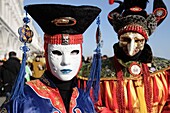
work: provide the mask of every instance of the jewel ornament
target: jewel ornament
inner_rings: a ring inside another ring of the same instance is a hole
[[[27,24],[27,23],[31,22],[30,21],[28,17],[25,17],[23,20],[25,24],[24,26],[19,28],[18,30],[19,36],[20,41],[24,43],[31,43],[32,42],[33,32]]]
[[[130,64],[129,69],[130,74],[134,76],[139,76],[141,73],[141,68],[139,64],[135,62],[134,62]]]
[[[155,9],[153,13],[154,13],[157,18],[158,21],[161,19],[165,18],[166,14],[167,16],[167,11],[163,8],[159,8]]]
[[[137,12],[142,11],[142,8],[138,7],[133,7],[129,9],[132,10],[130,11]]]

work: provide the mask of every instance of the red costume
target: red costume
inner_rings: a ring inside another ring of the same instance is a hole
[[[146,43],[149,37],[153,32],[158,25],[164,20],[167,14],[166,7],[162,0],[154,0],[154,9],[153,14],[148,15],[145,9],[147,4],[147,0],[123,0],[125,2],[117,1],[120,5],[115,9],[109,13],[108,18],[109,21],[118,35],[119,43],[117,43],[113,46],[114,50],[114,57],[102,61],[102,65],[99,100],[96,104],[96,108],[97,112],[102,113],[159,113],[168,111],[168,109],[170,113],[170,108],[167,107],[169,103],[168,96],[169,98],[170,74],[170,61],[162,58],[153,57],[152,52],[150,46]],[[82,68],[82,73],[79,74],[79,80],[82,81],[86,80],[88,75],[89,66],[88,65]],[[135,44],[132,46],[124,46],[126,45],[131,44]],[[132,52],[129,52],[129,48],[133,50]],[[134,50],[133,47],[137,47]],[[134,37],[139,36],[141,37]]]

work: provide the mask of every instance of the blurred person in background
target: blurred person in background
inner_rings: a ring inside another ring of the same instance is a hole
[[[107,55],[103,55],[102,58],[102,60],[107,60],[108,58],[108,56]]]
[[[36,79],[41,77],[45,70],[45,65],[41,60],[42,56],[38,55],[37,55],[33,61],[32,64],[32,74],[31,79]]]
[[[30,81],[30,79],[32,76],[32,72],[30,66],[30,62],[26,62],[25,70],[26,72],[25,78],[26,82]]]
[[[12,87],[14,83],[16,78],[17,78],[20,68],[21,64],[20,65],[20,61],[17,57],[17,56],[16,52],[12,51],[10,53],[9,51],[9,55],[8,53],[9,57],[8,60],[4,62],[1,68],[1,75],[2,81],[4,88],[4,96],[6,93],[10,93],[12,89]]]

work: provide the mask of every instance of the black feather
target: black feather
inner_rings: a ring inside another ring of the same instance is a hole
[[[143,9],[146,9],[147,3],[150,1],[146,0],[124,0],[124,5],[126,11],[126,9],[130,9],[130,8],[135,6],[139,7]]]

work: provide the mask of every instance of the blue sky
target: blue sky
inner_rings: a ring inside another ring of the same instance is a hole
[[[118,4],[114,4],[110,5],[108,1],[110,0],[25,0],[24,3],[24,5],[33,4],[52,3],[59,4],[64,4],[75,5],[79,6],[80,5],[91,5],[100,7],[102,10],[102,12],[100,14],[101,23],[100,26],[102,35],[103,43],[102,51],[102,55],[108,55],[109,57],[114,55],[113,49],[113,45],[117,42],[118,42],[116,33],[114,31],[112,27],[109,23],[107,19],[107,16],[110,11],[116,7],[117,7]],[[147,43],[151,46],[153,53],[154,56],[157,56],[165,58],[170,59],[170,15],[168,15],[161,25],[159,25],[155,31],[150,37]],[[93,55],[93,51],[96,47],[95,38],[95,34],[97,27],[96,21],[94,21],[84,33],[83,53],[84,56],[91,56]],[[147,11],[148,13],[152,13],[152,9],[153,0],[149,0],[148,6],[147,7]],[[165,3],[167,7],[168,11],[170,11],[170,0],[164,0]],[[39,27],[38,29],[39,35],[40,33],[43,38],[43,32],[42,32]]]

